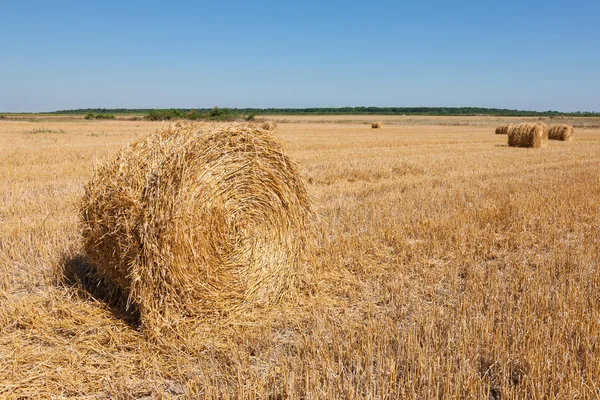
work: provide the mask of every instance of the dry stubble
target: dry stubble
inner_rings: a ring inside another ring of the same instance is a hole
[[[133,321],[83,289],[85,281],[70,287],[57,282],[66,264],[74,264],[81,243],[74,204],[91,173],[93,158],[108,155],[139,134],[154,130],[158,124],[129,122],[55,123],[0,122],[0,396],[94,398],[100,395],[130,397],[281,398],[518,398],[595,398],[600,386],[600,309],[599,262],[600,130],[578,129],[578,141],[568,146],[554,142],[534,153],[506,147],[501,139],[488,133],[497,121],[480,118],[474,126],[390,125],[375,135],[359,124],[279,123],[281,137],[310,183],[319,219],[316,293],[256,318],[254,323],[199,328],[174,344],[148,344]],[[43,127],[60,133],[26,134]]]

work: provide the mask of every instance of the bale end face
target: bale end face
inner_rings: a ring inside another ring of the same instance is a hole
[[[136,303],[140,311],[142,326],[153,331],[187,317],[200,318],[220,316],[254,307],[276,303],[292,288],[304,279],[307,267],[305,262],[310,246],[311,201],[296,166],[270,132],[250,124],[199,125],[191,124],[175,124],[143,137],[120,151],[116,157],[97,169],[86,187],[81,206],[84,249],[101,276],[128,294],[128,301]]]

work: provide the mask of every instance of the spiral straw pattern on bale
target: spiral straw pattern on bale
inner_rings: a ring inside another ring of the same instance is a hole
[[[495,131],[495,134],[509,134],[510,130],[515,126],[512,124],[505,124],[497,127]]]
[[[302,279],[306,271],[305,256],[309,246],[310,199],[295,163],[286,156],[281,145],[267,130],[248,124],[206,125],[174,124],[141,138],[120,151],[117,156],[96,170],[86,187],[81,209],[84,249],[101,276],[127,293],[128,299],[139,307],[142,326],[156,330],[183,317],[210,318],[260,305],[274,304]]]
[[[373,123],[372,126],[373,129],[380,128],[382,128],[383,124],[380,120],[379,122]]]
[[[514,126],[508,134],[508,145],[512,147],[528,147],[533,148],[546,147],[548,140],[548,129],[546,125],[542,123],[522,123]]]
[[[571,141],[573,140],[574,130],[573,126],[568,125],[564,124],[557,124],[559,125],[554,125],[550,127],[549,132],[549,140]]]

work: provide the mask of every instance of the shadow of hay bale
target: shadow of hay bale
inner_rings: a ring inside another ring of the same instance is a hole
[[[128,295],[126,291],[103,278],[89,261],[85,255],[81,254],[74,254],[76,255],[65,256],[60,264],[59,279],[60,284],[78,289],[79,294],[84,298],[91,298],[106,305],[108,310],[116,317],[135,329],[140,329],[141,323],[139,308],[134,304],[127,304]]]

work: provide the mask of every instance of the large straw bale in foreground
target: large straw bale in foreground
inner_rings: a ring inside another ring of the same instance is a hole
[[[377,122],[372,124],[372,128],[374,129],[378,128],[382,128],[383,127],[383,123],[380,121]]]
[[[505,125],[500,125],[496,128],[495,133],[496,134],[509,134],[510,130],[514,127],[514,124],[503,124]]]
[[[573,140],[574,130],[573,126],[568,125],[564,124],[557,124],[559,125],[554,125],[550,127],[549,132],[549,140],[571,141]]]
[[[96,170],[86,187],[81,209],[84,249],[101,276],[121,288],[139,308],[143,327],[156,328],[184,317],[201,318],[227,314],[231,311],[243,311],[256,305],[267,305],[276,302],[302,279],[306,265],[303,261],[309,240],[310,200],[295,163],[286,156],[281,146],[269,132],[249,124],[207,125],[174,124],[141,138],[120,151],[117,156]]]
[[[514,147],[530,147],[534,148],[545,147],[548,141],[548,129],[546,125],[542,123],[522,123],[514,126],[508,134],[508,145]]]

